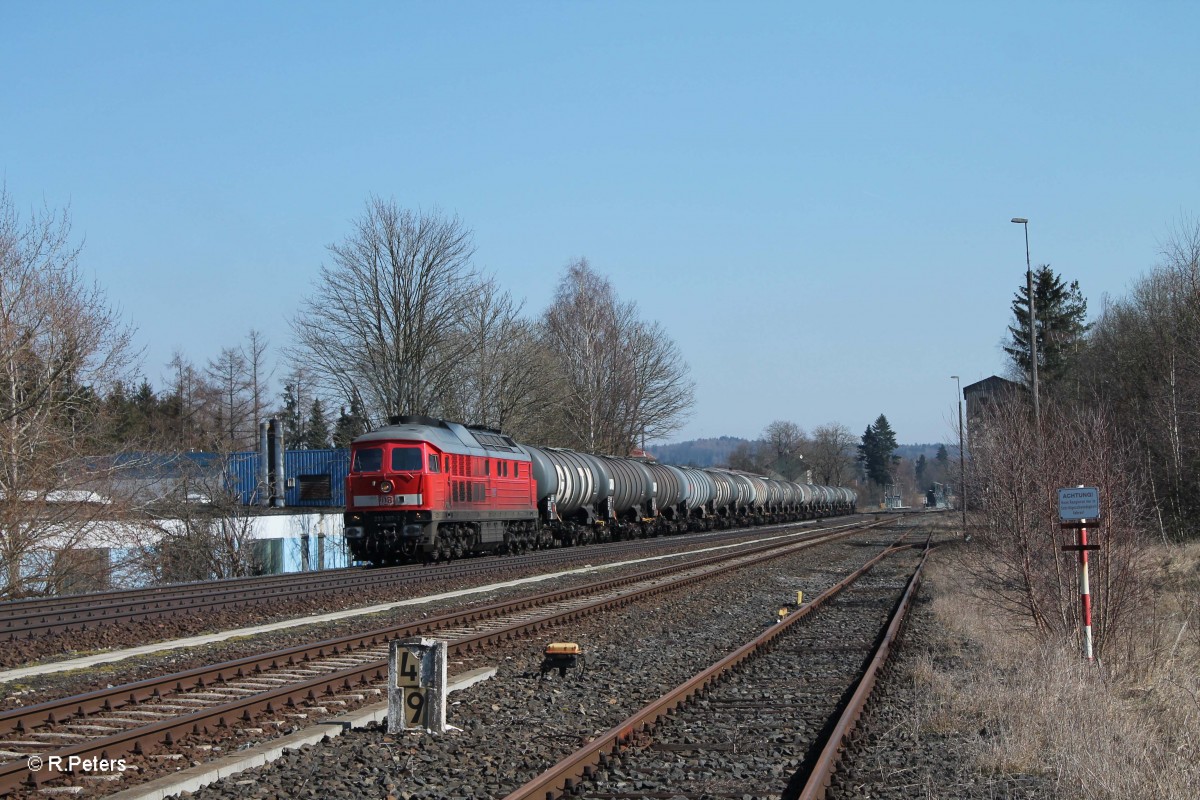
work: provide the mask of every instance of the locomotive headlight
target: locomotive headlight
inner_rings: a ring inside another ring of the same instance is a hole
[[[391,493],[393,489],[393,485],[391,481],[387,480],[383,480],[379,485],[380,492],[386,494]]]

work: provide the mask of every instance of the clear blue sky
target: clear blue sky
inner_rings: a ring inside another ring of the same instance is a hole
[[[332,243],[344,237],[370,194],[457,214],[475,233],[478,265],[540,313],[567,261],[582,255],[676,338],[697,383],[695,414],[676,439],[727,434],[753,437],[774,418],[792,419],[807,428],[836,419],[858,432],[883,411],[903,442],[951,440],[956,373],[967,383],[1001,371],[1010,297],[1024,279],[1024,239],[1012,216],[1029,217],[1032,257],[1079,281],[1093,311],[1154,264],[1172,222],[1198,212],[1198,5],[1181,3],[601,3],[69,3],[0,1],[0,173],[20,207],[69,205],[88,268],[138,331],[146,376],[159,387],[173,349],[202,364],[257,326],[277,349],[289,342],[289,320]]]

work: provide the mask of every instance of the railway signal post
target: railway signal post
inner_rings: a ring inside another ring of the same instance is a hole
[[[1076,531],[1074,544],[1064,544],[1061,548],[1064,552],[1077,551],[1080,559],[1079,581],[1083,630],[1083,653],[1089,661],[1094,660],[1092,641],[1091,604],[1088,569],[1088,551],[1100,549],[1098,544],[1088,544],[1088,527],[1099,527],[1100,515],[1099,489],[1095,487],[1078,486],[1073,488],[1059,488],[1058,493],[1060,528]]]

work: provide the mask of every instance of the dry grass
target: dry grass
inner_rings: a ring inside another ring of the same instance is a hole
[[[1102,663],[1090,666],[1079,655],[1074,642],[1043,642],[1010,631],[1009,620],[977,601],[952,553],[940,554],[929,574],[934,612],[952,636],[968,644],[969,661],[948,656],[918,658],[908,674],[923,698],[913,717],[914,732],[954,732],[979,741],[981,771],[1006,774],[1035,772],[1053,781],[1061,797],[1196,799],[1200,793],[1200,542],[1188,546],[1156,549],[1156,598],[1153,608],[1147,608],[1136,631],[1109,646]]]

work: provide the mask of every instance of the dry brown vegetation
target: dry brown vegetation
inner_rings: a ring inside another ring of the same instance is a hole
[[[962,550],[938,555],[927,584],[934,598],[933,611],[950,636],[945,654],[961,650],[962,657],[918,658],[908,674],[923,701],[912,711],[913,732],[949,732],[977,742],[978,766],[983,773],[1032,773],[1044,776],[1056,786],[1055,796],[1089,798],[1200,798],[1200,588],[1200,542],[1182,546],[1156,545],[1148,550],[1155,590],[1139,611],[1137,623],[1109,641],[1103,659],[1092,665],[1082,658],[1074,637],[1039,635],[1035,630],[1014,628],[1004,610],[983,600],[973,577],[961,567]]]

